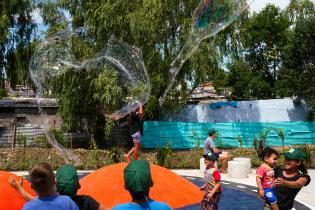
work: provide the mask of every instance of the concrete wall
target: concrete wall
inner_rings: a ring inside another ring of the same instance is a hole
[[[302,103],[299,105],[295,104],[292,99],[276,99],[272,100],[266,100],[246,101],[242,101],[238,102],[238,108],[230,107],[230,106],[214,109],[210,108],[209,104],[194,105],[190,105],[186,106],[181,110],[174,112],[168,113],[161,117],[161,121],[182,122],[191,122],[214,123],[237,122],[285,122],[304,121],[307,114],[307,110],[304,103]]]

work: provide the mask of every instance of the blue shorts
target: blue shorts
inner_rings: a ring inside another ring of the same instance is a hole
[[[270,204],[275,204],[277,203],[277,199],[273,190],[273,188],[265,188],[264,191],[264,195],[266,199],[266,201]]]
[[[222,154],[221,150],[220,152],[216,153],[214,153],[217,159],[219,159],[220,154]]]

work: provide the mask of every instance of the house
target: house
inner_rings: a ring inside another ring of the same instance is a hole
[[[0,146],[12,146],[12,144],[15,144],[16,136],[23,134],[27,139],[27,144],[30,145],[35,144],[35,139],[39,136],[44,136],[44,128],[60,127],[61,123],[61,119],[56,115],[58,109],[58,105],[56,99],[41,99],[37,100],[36,98],[6,98],[0,101]],[[41,108],[40,111],[38,104]]]
[[[226,94],[218,94],[214,87],[213,83],[211,82],[206,82],[201,85],[197,86],[192,92],[187,102],[187,104],[204,104],[221,101],[225,101],[226,100],[226,96],[228,93],[228,91],[224,90],[223,92]]]

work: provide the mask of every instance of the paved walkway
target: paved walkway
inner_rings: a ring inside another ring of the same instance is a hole
[[[244,191],[250,192],[250,191],[254,192],[256,194],[257,190],[256,192],[252,191],[256,189],[255,169],[252,169],[252,173],[246,178],[242,179],[231,178],[226,175],[228,174],[221,174],[222,176],[223,187],[228,187],[232,186],[237,188],[233,188],[236,190],[238,188],[239,192],[240,191],[246,188],[242,188],[245,187],[249,186],[253,187]],[[297,201],[310,209],[315,210],[315,201],[314,197],[315,193],[315,170],[308,170],[309,175],[310,175],[312,180],[310,184],[307,186],[302,188],[302,189],[298,194],[296,198],[296,202]],[[174,170],[172,171],[184,177],[200,179],[203,177],[203,172],[199,170]],[[302,207],[294,207],[298,210],[302,209],[300,208]],[[230,184],[226,186],[225,182]],[[241,184],[238,187],[237,184]]]

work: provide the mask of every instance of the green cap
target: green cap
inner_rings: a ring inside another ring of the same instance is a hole
[[[210,128],[209,133],[208,131],[209,136],[210,136],[216,133],[216,130],[214,128]]]
[[[141,192],[146,193],[148,192],[152,182],[149,162],[145,160],[135,160],[128,164],[128,165],[124,170],[124,177],[125,185],[128,191],[133,194],[136,194]]]
[[[299,160],[305,160],[306,156],[304,152],[299,148],[293,148],[288,151],[289,152],[284,153],[285,157],[292,159]]]
[[[80,187],[79,181],[76,168],[72,165],[64,165],[57,169],[56,175],[57,185],[57,191],[62,195],[66,195],[70,197],[72,197],[76,196],[77,191]]]
[[[210,160],[215,161],[217,160],[217,158],[215,154],[211,152],[208,153],[203,155],[203,156],[206,160]]]

